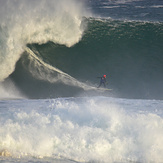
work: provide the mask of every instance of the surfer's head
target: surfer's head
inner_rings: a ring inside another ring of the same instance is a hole
[[[103,75],[104,78],[106,78],[106,75]]]

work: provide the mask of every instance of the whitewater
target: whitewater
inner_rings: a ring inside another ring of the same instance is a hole
[[[151,100],[132,100],[103,97],[86,97],[84,98],[63,98],[39,100],[27,100],[1,101],[1,118],[0,123],[1,127],[0,132],[1,132],[0,139],[1,149],[6,150],[4,154],[8,152],[9,158],[1,157],[2,160],[17,162],[27,162],[31,160],[41,162],[55,162],[55,160],[60,160],[60,162],[162,162],[163,158],[162,151],[163,153],[163,113],[162,109],[163,105],[163,101]]]
[[[23,0],[7,1],[0,0],[0,162],[8,163],[13,162],[40,162],[44,163],[51,162],[62,163],[85,162],[100,163],[117,162],[121,163],[138,162],[163,162],[163,90],[162,86],[163,76],[163,49],[162,45],[163,39],[163,5],[161,1],[157,0],[155,2],[144,0],[119,0],[115,1],[107,0],[96,1],[82,0],[63,0],[59,1],[55,0]],[[99,83],[98,77],[104,74],[107,74],[107,86],[110,90],[103,89],[95,90]]]

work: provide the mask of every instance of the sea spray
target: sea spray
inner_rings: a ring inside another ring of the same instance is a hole
[[[21,99],[27,97],[24,95],[23,94],[11,79],[7,79],[7,80],[4,81],[6,82],[1,82],[0,85],[0,99]]]
[[[73,77],[66,73],[62,71],[57,68],[50,65],[46,63],[40,58],[37,56],[39,55],[38,52],[35,51],[35,53],[34,53],[31,49],[27,48],[25,49],[28,55],[29,61],[28,67],[27,64],[28,69],[33,76],[35,78],[41,80],[47,81],[51,83],[64,83],[66,85],[73,86],[77,87],[82,88],[85,90],[96,90],[96,87],[89,83],[89,84],[84,83],[79,81]],[[35,54],[36,52],[37,54]],[[102,92],[102,89],[101,90]]]

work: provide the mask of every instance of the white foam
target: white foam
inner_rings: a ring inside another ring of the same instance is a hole
[[[154,108],[161,111],[162,107],[162,101],[124,100],[118,99],[95,97],[97,98],[77,98],[46,100],[24,100],[21,102],[13,102],[7,105],[5,104],[6,109],[2,112],[5,116],[0,115],[0,125],[2,126],[0,129],[1,134],[0,137],[0,148],[8,150],[12,155],[12,157],[29,155],[39,157],[45,157],[45,156],[57,158],[59,157],[79,161],[83,161],[87,162],[91,161],[100,162],[125,162],[129,161],[138,162],[161,162],[163,158],[162,154],[163,150],[163,112],[159,115]],[[147,104],[150,104],[150,110]]]
[[[163,8],[163,5],[152,5],[154,6],[149,6],[152,8]]]

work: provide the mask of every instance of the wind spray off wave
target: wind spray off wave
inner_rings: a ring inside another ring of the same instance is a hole
[[[60,82],[66,84],[66,85],[75,86],[82,88],[85,90],[96,89],[95,87],[91,86],[79,81],[68,74],[55,67],[52,66],[46,63],[38,57],[35,54],[31,49],[27,48],[25,49],[29,56],[28,56],[30,64],[28,65],[28,69],[33,76],[35,78],[53,83]]]
[[[19,1],[6,1],[1,5],[0,10],[0,15],[1,20],[0,27],[0,33],[2,37],[0,39],[0,49],[1,47],[0,56],[0,81],[2,81],[10,75],[15,69],[15,65],[19,59],[25,48],[27,44],[35,43],[42,44],[51,41],[57,44],[62,44],[68,47],[72,46],[80,40],[82,36],[84,29],[82,25],[82,19],[81,12],[83,14],[82,5],[77,5],[74,0],[64,1],[66,0],[58,1],[57,0],[49,1],[51,0],[43,1],[38,0],[29,2],[28,0]]]

